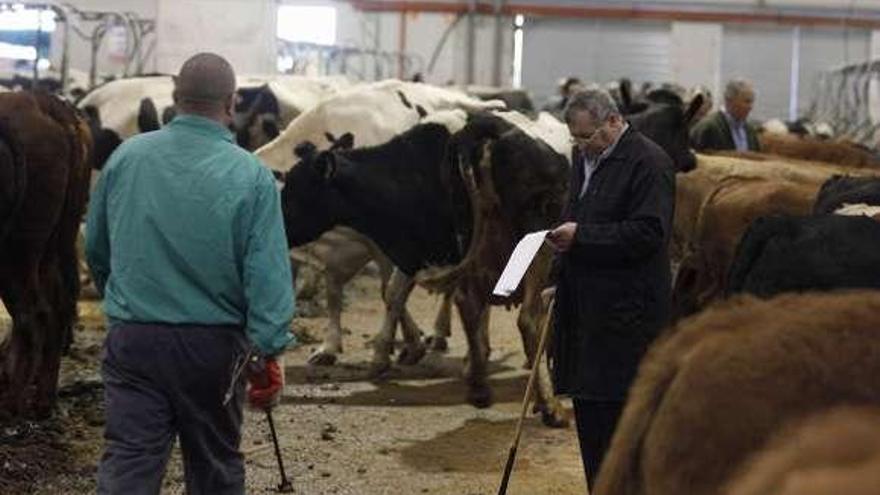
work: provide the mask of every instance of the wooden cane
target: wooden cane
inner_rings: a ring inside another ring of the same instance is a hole
[[[518,422],[509,452],[499,488],[498,495],[506,495],[509,480],[512,473],[517,451],[521,436],[525,418],[533,391],[539,368],[542,355],[544,351],[552,317],[555,303],[555,297],[550,300],[546,317],[543,323],[536,354],[533,363],[526,389]]]

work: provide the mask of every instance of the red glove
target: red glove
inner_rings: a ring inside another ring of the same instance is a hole
[[[272,408],[279,402],[281,393],[284,386],[284,378],[283,367],[276,358],[265,358],[256,360],[250,363],[248,367],[248,379],[250,386],[248,390],[248,400],[251,406],[255,408],[264,410]]]

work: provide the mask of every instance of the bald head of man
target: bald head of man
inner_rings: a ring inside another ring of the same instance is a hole
[[[180,112],[186,114],[194,114],[215,120],[227,124],[232,121],[235,97],[236,82],[234,70],[229,62],[219,55],[211,53],[200,53],[188,59],[181,68],[179,73],[174,79],[175,88],[173,94],[174,101]]]

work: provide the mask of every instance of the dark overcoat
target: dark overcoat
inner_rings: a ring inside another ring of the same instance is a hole
[[[557,257],[554,337],[551,354],[556,393],[584,399],[623,401],[634,377],[640,360],[650,343],[664,327],[669,317],[671,280],[668,250],[674,212],[675,184],[673,164],[667,154],[657,145],[632,128],[627,128],[610,155],[597,166],[582,197],[578,195],[584,181],[583,160],[574,152],[570,201],[562,220],[578,223],[574,244],[570,250]]]
[[[698,151],[711,150],[737,150],[732,136],[730,126],[722,111],[719,110],[707,116],[695,125],[693,127],[690,132],[691,145]],[[746,132],[748,147],[749,151],[760,151],[760,144],[755,130],[753,126],[747,123],[746,126]]]

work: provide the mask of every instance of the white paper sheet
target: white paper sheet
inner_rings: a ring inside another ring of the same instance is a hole
[[[508,296],[514,292],[517,288],[527,270],[544,241],[549,230],[543,230],[530,233],[524,236],[519,242],[512,253],[510,258],[493,291],[493,295],[504,296]]]

